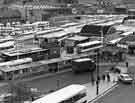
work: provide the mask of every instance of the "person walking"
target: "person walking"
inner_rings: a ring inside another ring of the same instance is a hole
[[[110,82],[110,76],[108,72],[107,77],[107,81]]]
[[[106,77],[104,73],[102,76],[102,80],[105,81],[105,77]]]
[[[100,83],[100,76],[97,77],[98,83]]]
[[[127,61],[126,62],[126,67],[128,68],[129,65]]]

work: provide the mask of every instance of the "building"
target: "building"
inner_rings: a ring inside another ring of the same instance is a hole
[[[22,20],[21,19],[21,14],[17,9],[13,9],[6,7],[1,7],[0,10],[0,22],[4,24],[6,24],[8,22],[14,22]]]
[[[22,17],[26,20],[26,19],[32,22],[37,21],[42,21],[40,20],[44,21],[47,20],[51,17],[61,15],[67,15],[72,14],[72,8],[69,6],[75,3],[77,3],[77,0],[32,0],[31,2],[25,1],[19,3],[13,4],[13,8],[17,8],[22,13]]]

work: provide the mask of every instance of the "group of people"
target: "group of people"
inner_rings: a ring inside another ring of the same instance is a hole
[[[101,80],[110,82],[111,80],[110,81],[110,76],[109,72],[105,74],[104,74],[101,76],[97,76],[98,83],[100,83]],[[95,81],[93,78],[92,81],[93,86]]]

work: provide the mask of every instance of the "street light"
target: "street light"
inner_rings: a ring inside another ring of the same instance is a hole
[[[60,87],[60,78],[58,76],[57,83],[57,89],[61,88]],[[59,63],[57,63],[57,71],[59,74]]]
[[[99,50],[97,50],[96,61],[96,95],[100,94],[99,93],[99,57],[98,59],[99,55]]]
[[[99,75],[99,59],[100,53],[98,48],[96,56],[96,95],[100,94],[99,93],[99,78],[100,80]],[[104,40],[103,27],[101,27],[100,33],[101,31],[101,36],[102,46],[104,46]]]

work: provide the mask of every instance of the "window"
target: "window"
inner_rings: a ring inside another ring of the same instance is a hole
[[[80,99],[86,96],[86,93],[82,93],[82,94],[75,95],[75,96],[64,101],[60,102],[61,103],[74,103]]]
[[[76,101],[86,96],[86,93],[81,93],[83,94],[79,94],[73,97],[74,101]]]

